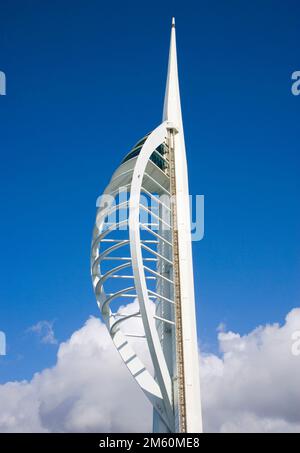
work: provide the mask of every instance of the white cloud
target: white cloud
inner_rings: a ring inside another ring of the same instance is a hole
[[[44,321],[40,321],[34,325],[27,329],[27,332],[32,332],[36,334],[37,334],[40,339],[41,342],[45,344],[56,344],[58,343],[56,338],[55,337],[53,326],[53,322],[42,320]]]
[[[205,426],[206,431],[237,432],[300,432],[300,358],[292,355],[292,334],[300,325],[300,307],[291,311],[287,316],[283,326],[276,324],[259,327],[247,335],[242,336],[232,332],[220,332],[218,336],[220,348],[222,354],[220,358],[213,355],[203,356],[201,361],[203,406]]]
[[[102,322],[98,319],[91,317],[82,328],[77,331],[65,342],[60,344],[57,355],[57,361],[54,367],[35,374],[31,381],[8,383],[0,386],[0,432],[114,432],[146,431],[151,429],[151,410],[150,405],[129,374],[118,353],[114,348],[106,328]],[[131,311],[137,310],[132,303]],[[144,350],[140,348],[142,355]]]
[[[10,382],[0,386],[0,432],[118,432],[147,431],[151,430],[151,407],[132,379],[114,347],[103,323],[95,318],[90,318],[83,327],[74,333],[68,341],[60,344],[55,366],[36,374],[30,382]],[[204,426],[206,431],[229,432],[300,432],[300,357],[294,356],[291,351],[292,346],[291,335],[300,328],[300,309],[295,309],[289,313],[283,326],[277,324],[260,327],[242,337],[237,333],[221,331],[218,335],[221,353],[220,357],[213,355],[203,355],[201,361]],[[139,346],[140,353],[145,356],[145,347]]]

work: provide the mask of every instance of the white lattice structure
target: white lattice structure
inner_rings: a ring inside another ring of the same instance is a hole
[[[94,289],[99,307],[113,341],[122,358],[132,375],[154,407],[153,430],[157,432],[202,432],[196,324],[188,190],[188,180],[178,80],[175,34],[175,23],[173,18],[172,26],[168,73],[163,116],[163,122],[136,144],[114,173],[104,193],[98,209],[92,244],[91,269]],[[132,346],[133,341],[145,341],[152,365],[147,367]],[[139,333],[131,330],[136,327]],[[132,311],[133,306],[139,307]],[[134,305],[128,305],[135,300]]]

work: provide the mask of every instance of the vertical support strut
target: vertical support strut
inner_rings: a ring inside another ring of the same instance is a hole
[[[172,237],[173,243],[173,257],[174,289],[175,313],[175,336],[176,358],[177,369],[175,371],[174,393],[178,393],[173,397],[178,399],[177,405],[178,409],[179,427],[179,432],[183,433],[187,432],[186,417],[185,382],[183,348],[182,327],[181,296],[180,285],[180,268],[178,242],[178,234],[176,188],[176,180],[174,154],[174,134],[177,132],[173,129],[169,129],[169,146],[170,178],[170,187],[172,212],[171,210],[173,233]]]

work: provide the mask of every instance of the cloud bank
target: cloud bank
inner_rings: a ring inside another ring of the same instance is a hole
[[[221,354],[221,358],[214,355],[202,356],[201,361],[204,424],[207,431],[218,432],[300,432],[300,356],[293,353],[293,333],[299,330],[300,322],[300,308],[296,308],[287,315],[284,325],[274,324],[259,327],[244,337],[232,332],[220,332],[218,336]]]
[[[91,318],[65,342],[60,344],[55,366],[34,375],[31,381],[9,382],[0,386],[0,432],[151,432],[151,407],[129,374],[114,348],[105,327],[101,321],[95,318]],[[206,354],[201,356],[201,375],[204,429],[208,432],[300,432],[300,356],[292,354],[292,334],[300,329],[300,307],[289,312],[283,325],[276,324],[259,327],[247,335],[242,336],[237,333],[220,331],[218,335],[221,356]],[[142,346],[139,353],[143,354]]]

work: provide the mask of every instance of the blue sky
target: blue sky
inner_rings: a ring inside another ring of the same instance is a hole
[[[0,327],[7,335],[7,357],[0,357],[0,382],[31,377],[34,372],[54,364],[57,345],[42,345],[28,328],[41,320],[53,321],[57,340],[63,341],[91,315],[99,316],[92,290],[89,267],[90,242],[95,214],[95,200],[104,188],[113,170],[135,142],[160,122],[165,83],[171,16],[176,15],[179,64],[183,113],[188,157],[191,194],[205,194],[205,238],[193,247],[200,340],[205,350],[213,352],[216,347],[216,327],[223,321],[229,328],[244,333],[261,324],[283,320],[288,310],[299,305],[300,238],[299,127],[300,98],[291,95],[291,73],[300,69],[299,53],[300,5],[297,1],[232,1],[103,3],[99,1],[56,1],[47,2],[10,0],[2,3],[0,22],[0,68],[7,76],[7,96],[0,96],[1,208],[0,239],[1,249]]]

